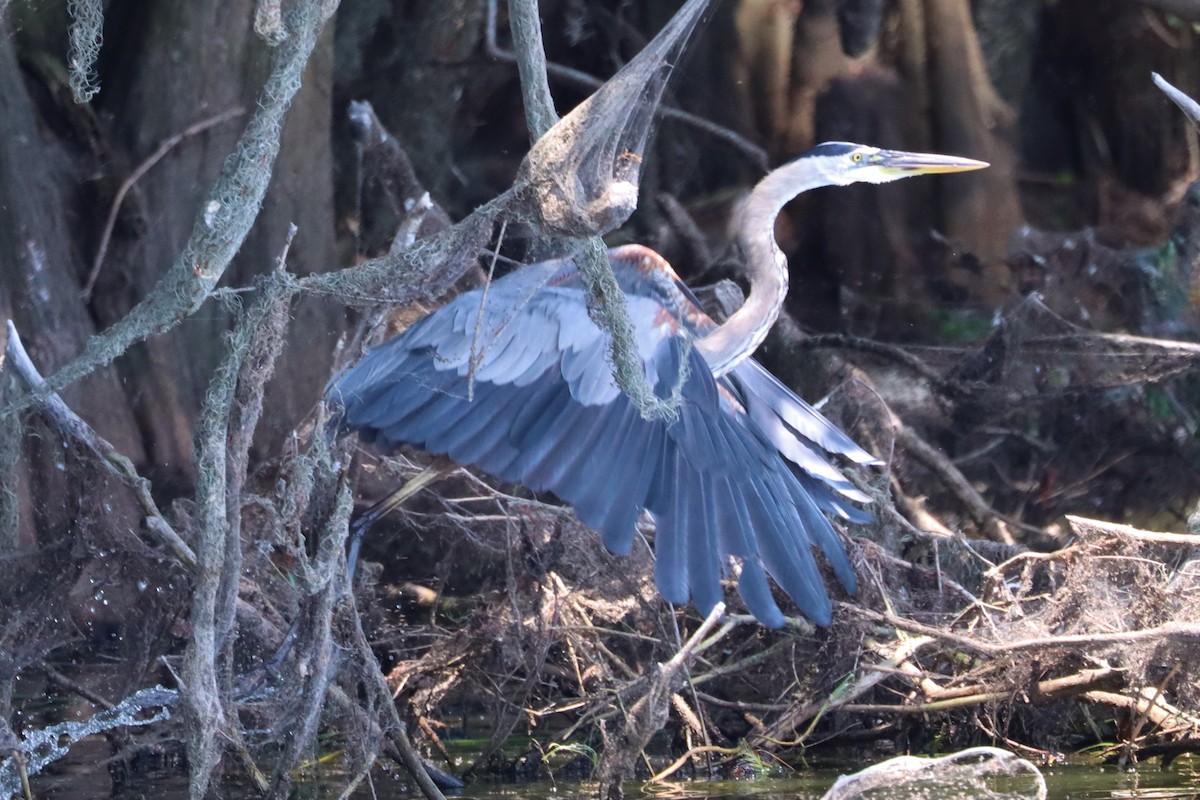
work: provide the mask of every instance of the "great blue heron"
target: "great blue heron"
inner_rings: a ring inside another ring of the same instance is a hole
[[[876,460],[750,358],[778,316],[788,285],[787,262],[774,240],[774,221],[784,205],[798,194],[821,186],[886,182],[914,175],[972,170],[988,165],[971,159],[890,151],[848,143],[825,143],[765,176],[742,205],[735,228],[751,289],[744,305],[721,326],[708,317],[666,261],[648,248],[630,244],[607,254],[627,299],[647,379],[661,398],[671,396],[683,366],[687,369],[677,421],[646,420],[615,384],[608,361],[609,337],[588,317],[588,299],[571,258],[528,265],[494,282],[484,303],[481,290],[469,291],[374,349],[328,388],[328,397],[340,410],[340,426],[388,448],[409,444],[568,501],[614,554],[628,554],[643,510],[655,520],[655,580],[662,597],[676,604],[691,601],[705,614],[722,598],[721,577],[733,555],[740,561],[739,591],[749,610],[765,625],[777,627],[785,622],[765,576],[769,574],[809,618],[823,626],[831,620],[831,604],[811,550],[819,545],[846,590],[855,591],[854,574],[842,544],[826,515],[857,522],[868,516],[850,504],[868,502],[827,459],[831,453],[864,465]],[[466,396],[473,368],[474,398]]]

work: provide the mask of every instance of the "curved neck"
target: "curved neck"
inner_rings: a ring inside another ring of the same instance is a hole
[[[745,263],[746,274],[750,284],[750,292],[741,308],[717,329],[696,343],[696,347],[705,358],[715,377],[721,377],[754,352],[764,339],[777,318],[788,290],[788,267],[786,258],[777,246],[774,234],[775,220],[785,204],[801,193],[830,183],[817,164],[802,159],[785,165],[769,173],[758,183],[738,210],[735,220],[735,228]]]

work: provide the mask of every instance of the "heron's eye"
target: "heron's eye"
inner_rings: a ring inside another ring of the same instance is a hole
[[[858,163],[862,161],[863,157],[862,153],[855,152],[852,157],[854,162]]]

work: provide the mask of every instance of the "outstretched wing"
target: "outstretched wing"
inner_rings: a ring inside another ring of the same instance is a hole
[[[656,585],[665,599],[677,603],[692,601],[705,614],[722,598],[720,579],[731,555],[741,558],[740,594],[761,622],[778,627],[784,620],[765,577],[769,573],[808,617],[823,625],[831,618],[830,602],[812,554],[812,545],[821,546],[842,583],[853,592],[854,576],[840,541],[822,511],[854,520],[863,514],[846,502],[864,500],[812,445],[870,461],[849,439],[756,365],[742,365],[719,383],[689,342],[700,310],[673,288],[673,273],[652,250],[631,246],[609,251],[635,324],[636,347],[651,387],[666,399],[686,367],[679,417],[673,424],[645,420],[613,381],[607,358],[609,338],[588,318],[586,297],[571,261],[531,265],[493,283],[484,305],[481,290],[466,293],[369,353],[329,388],[330,400],[341,407],[341,426],[388,447],[410,444],[540,491],[550,491],[573,505],[581,520],[601,533],[605,545],[616,554],[628,554],[643,509],[655,519]],[[466,397],[473,365],[474,399]]]

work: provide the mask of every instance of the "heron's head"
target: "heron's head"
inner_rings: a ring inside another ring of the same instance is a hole
[[[831,185],[845,185],[862,182],[878,184],[918,175],[958,172],[980,169],[990,166],[986,162],[960,157],[889,150],[846,142],[828,142],[819,145],[799,157],[796,162],[806,162],[820,172]]]

